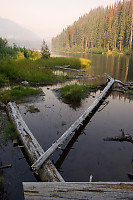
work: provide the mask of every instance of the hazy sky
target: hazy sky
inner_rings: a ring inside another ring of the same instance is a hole
[[[0,0],[0,17],[6,18],[26,27],[33,31],[37,34],[42,38],[55,36],[60,33],[63,29],[70,25],[82,15],[89,12],[91,8],[95,8],[99,6],[104,6],[112,4],[116,1],[114,0],[62,0]]]

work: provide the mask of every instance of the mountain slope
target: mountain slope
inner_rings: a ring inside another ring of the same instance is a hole
[[[120,0],[112,6],[111,5],[104,8],[100,7],[96,9],[91,10],[88,14],[81,16],[78,21],[75,21],[73,25],[69,26],[65,29],[56,37],[52,39],[52,50],[58,51],[81,52],[94,52],[101,53],[107,51],[109,52],[114,51],[118,51],[133,50],[133,0],[125,1],[120,1]]]
[[[35,41],[40,40],[40,39],[36,34],[29,30],[17,24],[10,20],[2,18],[0,18],[0,37],[6,38],[9,39],[13,39],[21,41]]]

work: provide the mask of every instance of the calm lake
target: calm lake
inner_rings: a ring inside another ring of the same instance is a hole
[[[52,53],[53,56],[64,56],[80,58],[81,57],[88,59],[90,59],[92,62],[91,67],[88,69],[87,74],[89,76],[100,75],[106,73],[116,79],[118,79],[124,82],[129,81],[133,81],[133,56],[127,55],[117,55],[119,56],[96,54],[68,54],[62,53],[58,54],[56,53]]]
[[[132,181],[128,176],[128,172],[133,173],[133,144],[129,142],[103,141],[106,137],[120,136],[122,128],[126,134],[130,134],[133,138],[133,98],[131,99],[118,92],[111,92],[103,103],[94,114],[81,128],[81,129],[71,136],[64,144],[61,150],[56,151],[50,158],[55,164],[58,169],[65,180],[66,181],[75,182],[73,181],[89,182],[91,174],[93,177],[92,181]],[[58,98],[58,89],[66,84],[74,83],[75,81],[65,83],[42,87],[42,89],[45,95],[36,97],[28,98],[32,101],[28,103],[19,104],[19,108],[23,118],[34,135],[44,150],[48,149],[84,112],[100,94],[100,91],[90,93],[87,98],[83,99],[80,104],[68,104]],[[4,183],[1,187],[0,196],[0,200],[8,199],[12,200],[16,199],[23,200],[23,196],[22,181],[32,182],[37,181],[30,168],[19,147],[14,147],[11,141],[6,144],[1,144],[0,148],[1,160],[2,164],[12,164],[12,168],[1,170],[0,173],[4,178]],[[129,81],[133,81],[133,57],[129,56],[88,55],[84,54],[61,54],[61,56],[67,56],[89,58],[92,62],[91,67],[87,70],[86,75],[92,77],[90,76],[100,75],[106,73],[115,78],[124,82]],[[41,111],[37,113],[31,113],[27,111],[29,105],[33,105]],[[94,82],[102,82],[103,78],[97,78],[93,80],[88,80],[87,84]],[[78,80],[79,83],[85,80]],[[55,56],[60,56],[58,53],[58,55],[54,53]]]
[[[133,101],[129,99],[121,94],[116,92],[112,92],[91,119],[91,120],[86,123],[76,135],[68,139],[63,146],[63,151],[61,150],[56,151],[51,158],[65,180],[66,181],[89,181],[90,175],[93,175],[93,181],[129,181],[128,173],[133,171],[133,143],[125,142],[104,141],[106,137],[121,136],[121,129],[123,129],[125,133],[133,136]],[[75,101],[75,105],[66,104],[62,100],[57,98],[57,90],[64,85],[64,83],[51,86],[41,87],[44,92],[45,96],[33,100],[35,101],[29,104],[39,108],[40,112],[32,114],[27,111],[27,104],[20,105],[21,114],[29,127],[45,151],[74,123],[100,94],[100,91],[91,94],[78,105],[77,105]],[[129,56],[117,56],[117,57],[102,55],[80,55],[74,54],[74,56],[89,58],[92,62],[92,65],[87,72],[90,76],[100,75],[106,72],[111,76],[116,78],[124,82],[129,81],[133,81],[133,58]]]

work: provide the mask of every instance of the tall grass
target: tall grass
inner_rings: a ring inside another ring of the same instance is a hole
[[[89,89],[96,88],[98,85],[97,84],[93,85],[81,85],[76,84],[72,85],[67,85],[60,89],[61,95],[64,99],[74,102],[72,101],[79,101],[86,96],[86,95],[89,91]]]
[[[0,74],[0,82],[5,82],[3,83],[7,82],[8,82],[8,81],[7,77],[3,74]]]
[[[47,59],[42,59],[42,58],[35,61],[36,64],[43,66],[62,66],[69,65],[74,68],[80,68],[81,66],[81,62],[79,58],[63,57],[51,57]]]
[[[85,64],[85,60],[81,60],[77,58],[71,58],[55,57],[51,57],[47,59],[30,60],[28,59],[12,60],[0,62],[0,74],[5,78],[0,78],[3,80],[8,80],[6,79],[13,80],[25,80],[31,82],[44,82],[61,80],[63,77],[58,76],[54,74],[53,74],[52,70],[48,69],[45,68],[48,66],[52,67],[57,66],[62,66],[69,65],[74,68],[80,68],[82,65],[83,64],[83,66],[88,65],[89,61],[88,63],[87,60]]]
[[[39,90],[28,87],[17,86],[15,87],[14,87],[10,89],[5,90],[0,92],[0,101],[4,103],[8,103],[10,101],[15,101],[19,99],[21,99],[28,96],[33,95],[35,95],[39,93],[41,91]]]
[[[5,62],[1,64],[0,65],[0,73],[4,75],[6,77],[11,80],[13,79],[18,80],[25,80],[34,82],[49,81],[53,80],[55,77],[56,76],[52,73],[53,72],[44,68],[40,68],[37,64],[33,63],[35,62],[30,60],[24,59],[21,60]]]

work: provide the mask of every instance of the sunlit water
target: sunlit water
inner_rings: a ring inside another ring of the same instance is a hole
[[[51,55],[60,56],[67,56],[79,58],[81,57],[86,58],[91,60],[91,67],[87,70],[86,74],[87,76],[91,76],[100,75],[106,73],[114,78],[118,79],[124,82],[131,81],[133,81],[133,56],[127,55],[116,55],[118,56],[110,55],[92,54],[67,54],[63,53],[57,54],[59,53],[54,53]]]

